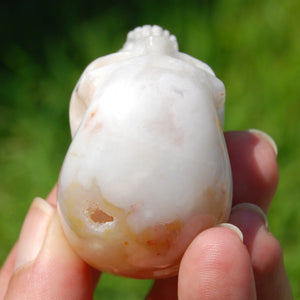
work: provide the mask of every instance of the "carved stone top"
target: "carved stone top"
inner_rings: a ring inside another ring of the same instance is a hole
[[[170,34],[168,30],[164,30],[159,26],[155,25],[151,26],[150,25],[146,25],[141,27],[138,27],[128,33],[126,42],[124,45],[122,50],[125,51],[133,52],[142,54],[145,53],[157,52],[162,53],[169,53],[171,54],[178,51],[178,46],[177,41],[175,36]]]

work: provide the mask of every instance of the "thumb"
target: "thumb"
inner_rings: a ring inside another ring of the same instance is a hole
[[[23,225],[17,247],[17,251],[14,271],[9,283],[5,299],[91,299],[99,274],[79,258],[69,245],[61,228],[56,210],[41,198],[36,198],[33,202],[30,208]]]
[[[200,233],[193,241],[185,253],[181,262],[178,280],[178,293],[179,299],[185,300],[202,299],[245,299],[249,300],[256,299],[254,279],[250,258],[245,246],[243,244],[239,234],[232,226],[228,225],[227,227],[216,227],[208,229]]]

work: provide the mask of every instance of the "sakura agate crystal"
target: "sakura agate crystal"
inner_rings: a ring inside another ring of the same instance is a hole
[[[174,276],[178,271],[180,261],[186,249],[196,235],[205,229],[227,221],[231,205],[232,191],[231,171],[222,128],[224,113],[225,91],[224,86],[208,65],[186,54],[178,52],[177,38],[158,26],[143,26],[129,32],[126,43],[120,51],[97,59],[88,66],[80,78],[73,92],[70,105],[70,125],[73,139],[64,161],[58,184],[58,207],[63,228],[70,243],[79,256],[89,264],[100,270],[124,276],[139,278],[160,278]]]

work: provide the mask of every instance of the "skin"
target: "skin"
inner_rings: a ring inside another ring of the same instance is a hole
[[[211,228],[200,233],[192,242],[186,251],[181,263],[178,277],[156,280],[149,294],[146,299],[190,299],[265,299],[293,299],[288,278],[284,267],[282,251],[279,243],[266,227],[263,217],[252,210],[244,208],[232,211],[229,222],[239,227],[243,234],[244,243],[234,231],[228,228],[218,227]],[[0,274],[0,299],[92,299],[94,290],[101,274],[89,266],[76,255],[67,242],[59,225],[56,209],[56,187],[47,198],[47,214],[36,204],[32,205],[27,215],[18,241],[11,251],[3,265]],[[258,205],[266,214],[276,190],[278,181],[278,169],[275,150],[262,135],[246,132],[229,132],[225,134],[233,173],[233,206],[239,203],[248,202]],[[18,268],[14,271],[16,256],[21,254],[24,246],[31,241],[31,235],[38,226],[38,222],[44,230],[41,235],[40,249],[34,258],[21,265],[18,257]],[[38,203],[46,204],[40,199]]]

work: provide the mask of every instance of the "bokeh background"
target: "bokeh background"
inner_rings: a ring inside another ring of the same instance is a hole
[[[71,92],[84,67],[95,58],[118,50],[124,42],[128,31],[139,25],[148,24],[159,24],[177,36],[181,51],[185,52],[208,63],[225,84],[227,92],[225,130],[242,130],[250,128],[257,128],[267,132],[274,137],[279,150],[280,184],[269,214],[270,229],[282,244],[286,266],[293,288],[295,299],[300,299],[300,233],[300,175],[299,137],[300,121],[300,0],[252,0],[161,1],[155,0],[105,1],[43,1],[37,0],[13,1],[0,3],[0,30],[1,36],[0,61],[0,263],[2,263],[17,238],[26,212],[33,198],[38,195],[45,197],[55,183],[70,140],[68,120],[68,105]],[[141,281],[105,275],[95,294],[95,299],[143,299],[152,281]]]

